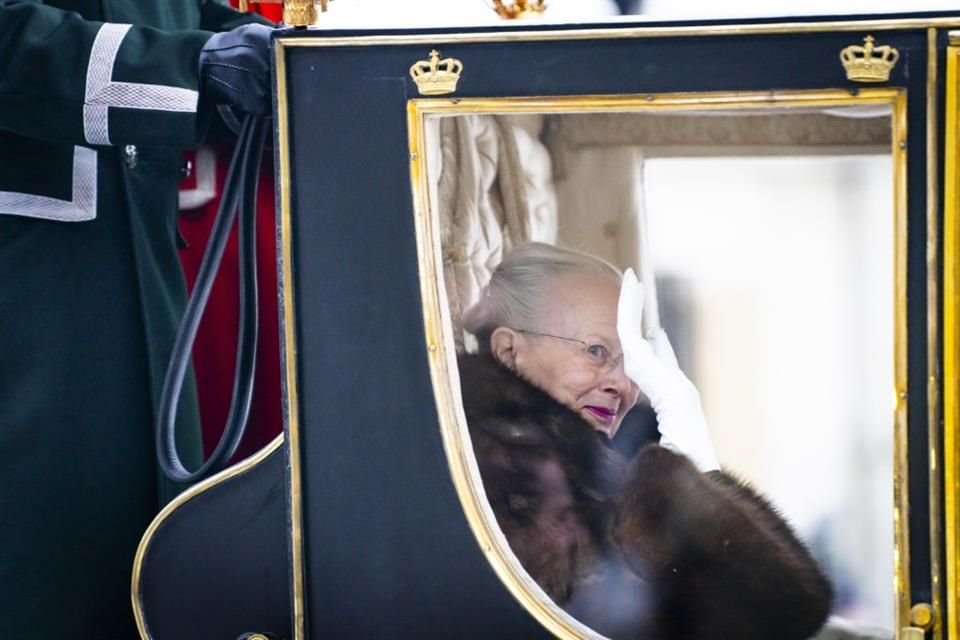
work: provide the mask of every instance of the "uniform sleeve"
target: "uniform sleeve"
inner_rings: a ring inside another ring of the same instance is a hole
[[[86,145],[145,144],[183,147],[194,144],[198,135],[198,57],[211,32],[199,30],[164,31],[152,28],[85,20],[78,14],[31,2],[0,0],[0,59],[4,64],[0,79],[0,128],[23,136],[55,142]]]
[[[777,638],[781,640],[804,640],[814,635],[827,619],[832,601],[832,588],[805,546],[771,505],[748,486],[723,472],[700,473],[688,459],[655,445],[641,450],[631,465],[625,491],[614,528],[614,537],[631,569],[654,585],[660,605],[660,628],[669,630],[666,637],[703,638]]]

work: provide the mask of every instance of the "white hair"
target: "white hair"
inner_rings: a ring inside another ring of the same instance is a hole
[[[488,352],[490,335],[498,327],[525,328],[536,328],[543,306],[543,296],[557,277],[572,275],[594,275],[621,278],[621,272],[608,262],[588,254],[543,243],[533,242],[518,246],[509,253],[495,269],[488,284],[484,288],[478,301],[463,313],[463,328],[477,338],[481,352]]]

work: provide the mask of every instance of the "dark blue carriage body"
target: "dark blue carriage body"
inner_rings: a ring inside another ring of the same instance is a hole
[[[928,294],[928,282],[940,263],[929,264],[930,228],[942,225],[942,211],[927,200],[942,181],[942,146],[928,159],[928,117],[942,122],[945,90],[943,70],[950,28],[960,27],[960,15],[915,14],[737,21],[571,25],[532,24],[395,31],[285,30],[277,33],[278,88],[275,151],[280,169],[279,215],[287,425],[284,445],[272,455],[275,474],[281,467],[276,457],[286,456],[284,522],[264,524],[257,536],[282,536],[291,588],[276,591],[271,608],[289,603],[289,627],[266,615],[261,630],[289,637],[424,638],[549,638],[550,632],[515,599],[492,568],[465,518],[444,448],[425,331],[410,152],[408,102],[422,97],[408,70],[435,49],[465,65],[453,99],[643,96],[836,90],[857,94],[867,86],[847,80],[838,52],[870,35],[898,50],[901,57],[887,82],[873,86],[902,88],[906,97],[906,229],[905,246],[907,442],[910,531],[907,602],[938,600],[931,567],[942,566],[943,545],[930,543],[940,517],[928,496],[943,491],[926,471],[943,450],[931,444],[930,416],[941,409],[928,403],[929,372],[940,370],[939,333],[930,330],[929,317],[941,317],[942,296]],[[176,631],[178,614],[156,605],[158,627]],[[205,576],[193,587],[200,602],[214,577]],[[263,552],[237,541],[237,557]],[[196,539],[197,554],[210,540]]]

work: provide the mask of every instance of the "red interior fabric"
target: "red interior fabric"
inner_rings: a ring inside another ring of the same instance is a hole
[[[257,266],[259,293],[259,327],[256,376],[253,402],[246,434],[235,459],[246,457],[264,446],[282,431],[275,238],[273,156],[268,150],[264,155],[259,181],[257,201]],[[223,258],[194,347],[194,368],[197,380],[205,452],[208,456],[219,439],[226,419],[232,390],[236,353],[238,302],[238,262],[236,233],[234,229]],[[189,288],[193,288],[217,209],[233,147],[231,141],[214,145],[216,153],[217,198],[201,207],[181,213],[179,229],[188,246],[179,252]]]

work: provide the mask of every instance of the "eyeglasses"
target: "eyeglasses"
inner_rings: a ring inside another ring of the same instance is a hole
[[[561,336],[522,329],[514,329],[519,333],[535,336],[545,337],[581,345],[579,352],[584,359],[599,370],[605,373],[609,372],[616,368],[623,359],[623,353],[614,356],[606,345],[594,343],[589,343],[579,339]]]

